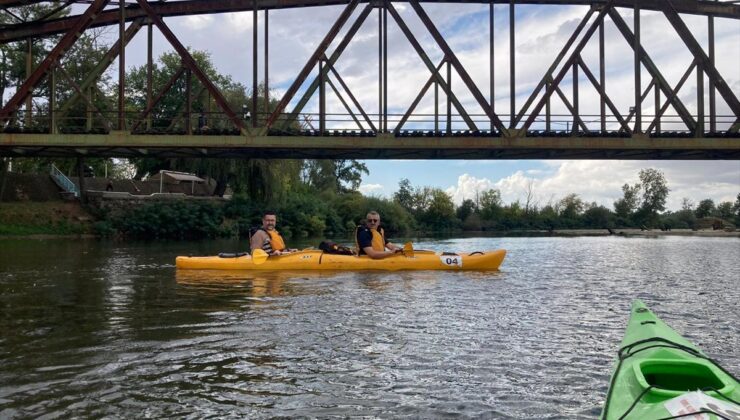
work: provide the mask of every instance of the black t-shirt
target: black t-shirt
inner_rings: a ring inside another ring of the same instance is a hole
[[[359,255],[365,254],[364,249],[366,247],[372,247],[372,240],[373,236],[371,230],[366,228],[362,228],[358,230],[357,239],[359,247]],[[388,243],[389,241],[385,239],[384,243]],[[382,234],[382,231],[379,232]]]

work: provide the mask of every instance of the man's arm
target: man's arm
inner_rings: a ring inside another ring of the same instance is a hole
[[[255,232],[252,236],[250,242],[250,247],[252,252],[257,249],[262,249],[262,247],[266,238],[266,233],[260,230],[260,231]]]
[[[364,247],[363,250],[371,259],[383,259],[391,256],[395,254],[395,252],[393,251],[378,251],[372,248],[372,246],[367,246],[369,247]]]

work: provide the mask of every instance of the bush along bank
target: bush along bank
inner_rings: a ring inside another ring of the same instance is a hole
[[[186,199],[148,200],[108,200],[92,203],[92,211],[97,220],[94,225],[95,234],[105,237],[140,239],[201,239],[225,237],[249,237],[249,228],[261,225],[262,212],[267,209],[275,211],[278,216],[278,229],[285,237],[350,237],[356,226],[365,216],[368,210],[372,209],[380,212],[383,217],[387,232],[394,234],[411,232],[415,226],[413,219],[404,209],[391,201],[372,197],[365,197],[358,193],[338,195],[306,194],[291,194],[283,203],[272,206],[256,202],[244,196],[237,196],[230,200],[194,200]]]

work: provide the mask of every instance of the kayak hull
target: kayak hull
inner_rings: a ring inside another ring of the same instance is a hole
[[[224,258],[217,256],[194,257],[184,256],[178,256],[176,260],[176,268],[181,269],[222,270],[258,270],[263,271],[286,270],[345,270],[349,271],[358,270],[387,270],[391,271],[404,270],[445,270],[450,271],[473,270],[497,270],[506,256],[506,250],[496,250],[466,254],[459,254],[441,253],[430,251],[415,251],[413,256],[408,256],[400,253],[384,259],[374,260],[365,255],[359,256],[327,254],[319,250],[305,250],[279,256],[270,256],[262,264],[255,264],[250,256],[246,255],[234,258]]]
[[[736,401],[740,400],[740,385],[737,380],[711,360],[698,348],[664,323],[640,301],[636,300],[633,304],[630,319],[620,349],[620,355],[615,366],[602,416],[602,420],[621,419],[657,419],[692,413],[708,407],[716,413],[721,413],[728,409],[740,414],[740,407],[728,401],[727,397]],[[714,414],[707,414],[704,419],[722,418]]]

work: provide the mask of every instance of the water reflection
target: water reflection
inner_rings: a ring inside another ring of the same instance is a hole
[[[90,241],[0,241],[0,417],[112,417],[145,415],[151,417],[370,417],[595,418],[599,413],[616,348],[621,340],[631,298],[642,297],[670,324],[698,344],[733,373],[740,369],[740,315],[735,308],[740,298],[740,241],[696,238],[636,239],[620,238],[473,238],[416,241],[415,247],[442,250],[509,249],[500,272],[244,272],[175,270],[174,256],[242,249],[242,242],[118,244]]]

